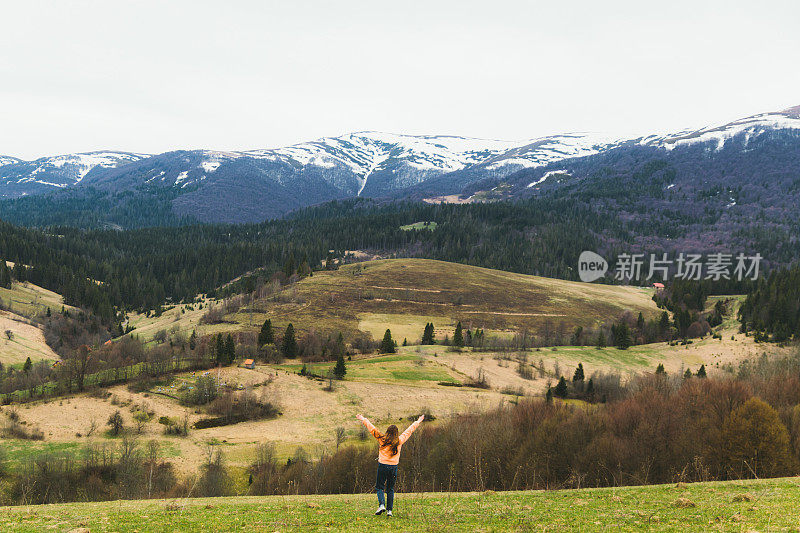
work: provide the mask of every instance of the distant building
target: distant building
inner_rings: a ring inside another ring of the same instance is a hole
[[[655,282],[657,283],[653,283],[653,287],[657,290],[655,291],[660,291],[664,289],[665,287],[663,283]]]
[[[253,359],[246,359],[243,363],[244,368],[253,369],[255,368],[255,363]]]

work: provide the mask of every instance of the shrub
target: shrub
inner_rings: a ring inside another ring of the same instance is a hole
[[[35,427],[28,427],[18,420],[10,419],[3,428],[2,435],[4,438],[8,438],[28,440],[44,440],[44,433],[39,429]]]
[[[201,429],[229,425],[246,421],[267,419],[279,416],[280,410],[276,403],[270,400],[268,393],[264,391],[259,398],[250,390],[238,392],[228,391],[217,398],[207,407],[207,412],[218,416],[199,420],[193,425],[197,429]]]
[[[480,367],[475,377],[470,379],[466,381],[465,385],[469,387],[484,389],[489,389],[490,385],[485,375],[484,368]]]
[[[119,410],[118,410],[109,417],[107,424],[110,428],[109,433],[114,436],[118,436],[124,429],[124,421]]]
[[[732,412],[725,421],[722,430],[722,461],[729,468],[741,476],[755,476],[766,477],[778,475],[796,468],[796,460],[791,453],[789,435],[786,427],[781,421],[776,410],[760,398],[751,398]]]
[[[215,378],[210,375],[206,375],[197,378],[192,385],[188,386],[186,390],[180,397],[180,404],[186,406],[194,406],[205,405],[213,401],[218,396],[218,386]]]

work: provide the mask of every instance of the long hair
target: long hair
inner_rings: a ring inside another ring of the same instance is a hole
[[[398,429],[396,425],[390,425],[387,429],[386,434],[379,437],[380,447],[382,448],[387,446],[391,448],[391,454],[396,456],[400,444],[398,432]]]

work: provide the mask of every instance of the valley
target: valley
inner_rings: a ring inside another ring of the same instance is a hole
[[[230,333],[240,339],[253,337],[267,318],[279,333],[292,322],[302,343],[311,336],[380,339],[388,328],[398,344],[396,355],[352,352],[346,361],[347,375],[327,391],[334,362],[284,359],[278,362],[257,361],[252,369],[242,367],[243,354],[234,366],[167,375],[144,386],[121,384],[91,392],[23,403],[14,410],[21,421],[42,431],[44,441],[5,440],[17,465],[40,453],[80,454],[84,446],[114,446],[118,439],[107,436],[106,421],[117,411],[133,437],[143,442],[157,442],[163,454],[186,476],[198,470],[211,448],[222,452],[240,487],[259,446],[270,442],[283,462],[301,453],[318,458],[344,445],[365,446],[352,417],[360,411],[380,424],[407,424],[414,413],[426,412],[440,421],[516,403],[523,397],[542,398],[563,374],[570,376],[580,362],[587,376],[617,373],[624,381],[662,365],[670,375],[679,375],[704,365],[712,375],[734,372],[741,361],[759,358],[766,348],[739,332],[735,306],[715,332],[719,338],[706,337],[685,345],[665,342],[638,345],[622,350],[612,347],[563,345],[575,328],[594,330],[611,317],[641,313],[650,320],[661,314],[652,299],[653,289],[577,283],[424,259],[391,259],[348,264],[331,271],[321,270],[283,288],[264,290],[264,295],[234,308],[237,299],[197,298],[194,303],[171,306],[159,315],[131,315],[127,323],[135,329],[127,335],[154,349],[166,343],[184,343],[193,332],[199,339]],[[181,405],[178,398],[204,374],[222,384],[256,392],[280,407],[280,417],[206,429],[191,429],[186,437],[164,435],[161,417],[187,421],[190,427],[205,417],[199,408]],[[19,312],[42,314],[47,307],[60,308],[61,297],[28,283],[3,292]],[[54,360],[59,358],[41,341],[39,351],[0,344],[0,361],[5,365],[22,363],[25,357]],[[487,347],[454,349],[451,345],[458,321],[469,331],[484,330]],[[427,323],[433,323],[436,345],[418,345]],[[149,413],[148,421],[138,428],[133,416],[140,411]],[[718,300],[739,302],[729,297],[711,297],[706,307],[711,310]],[[790,348],[769,347],[772,355],[790,354]],[[224,310],[217,323],[209,324],[204,317]],[[21,343],[28,339],[21,331],[15,338]],[[519,372],[522,365],[531,369],[527,376]],[[344,428],[343,438],[336,438],[337,428]],[[520,334],[530,338],[520,346]],[[472,385],[483,378],[485,385]]]

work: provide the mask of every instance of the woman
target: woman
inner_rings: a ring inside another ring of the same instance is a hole
[[[401,447],[425,418],[423,414],[402,433],[398,436],[398,429],[396,425],[389,425],[385,435],[380,433],[369,420],[360,414],[355,416],[379,442],[379,451],[376,487],[379,505],[375,515],[379,515],[386,511],[388,518],[392,516],[394,496],[394,487],[396,479]],[[384,491],[386,495],[386,501],[384,501]]]

